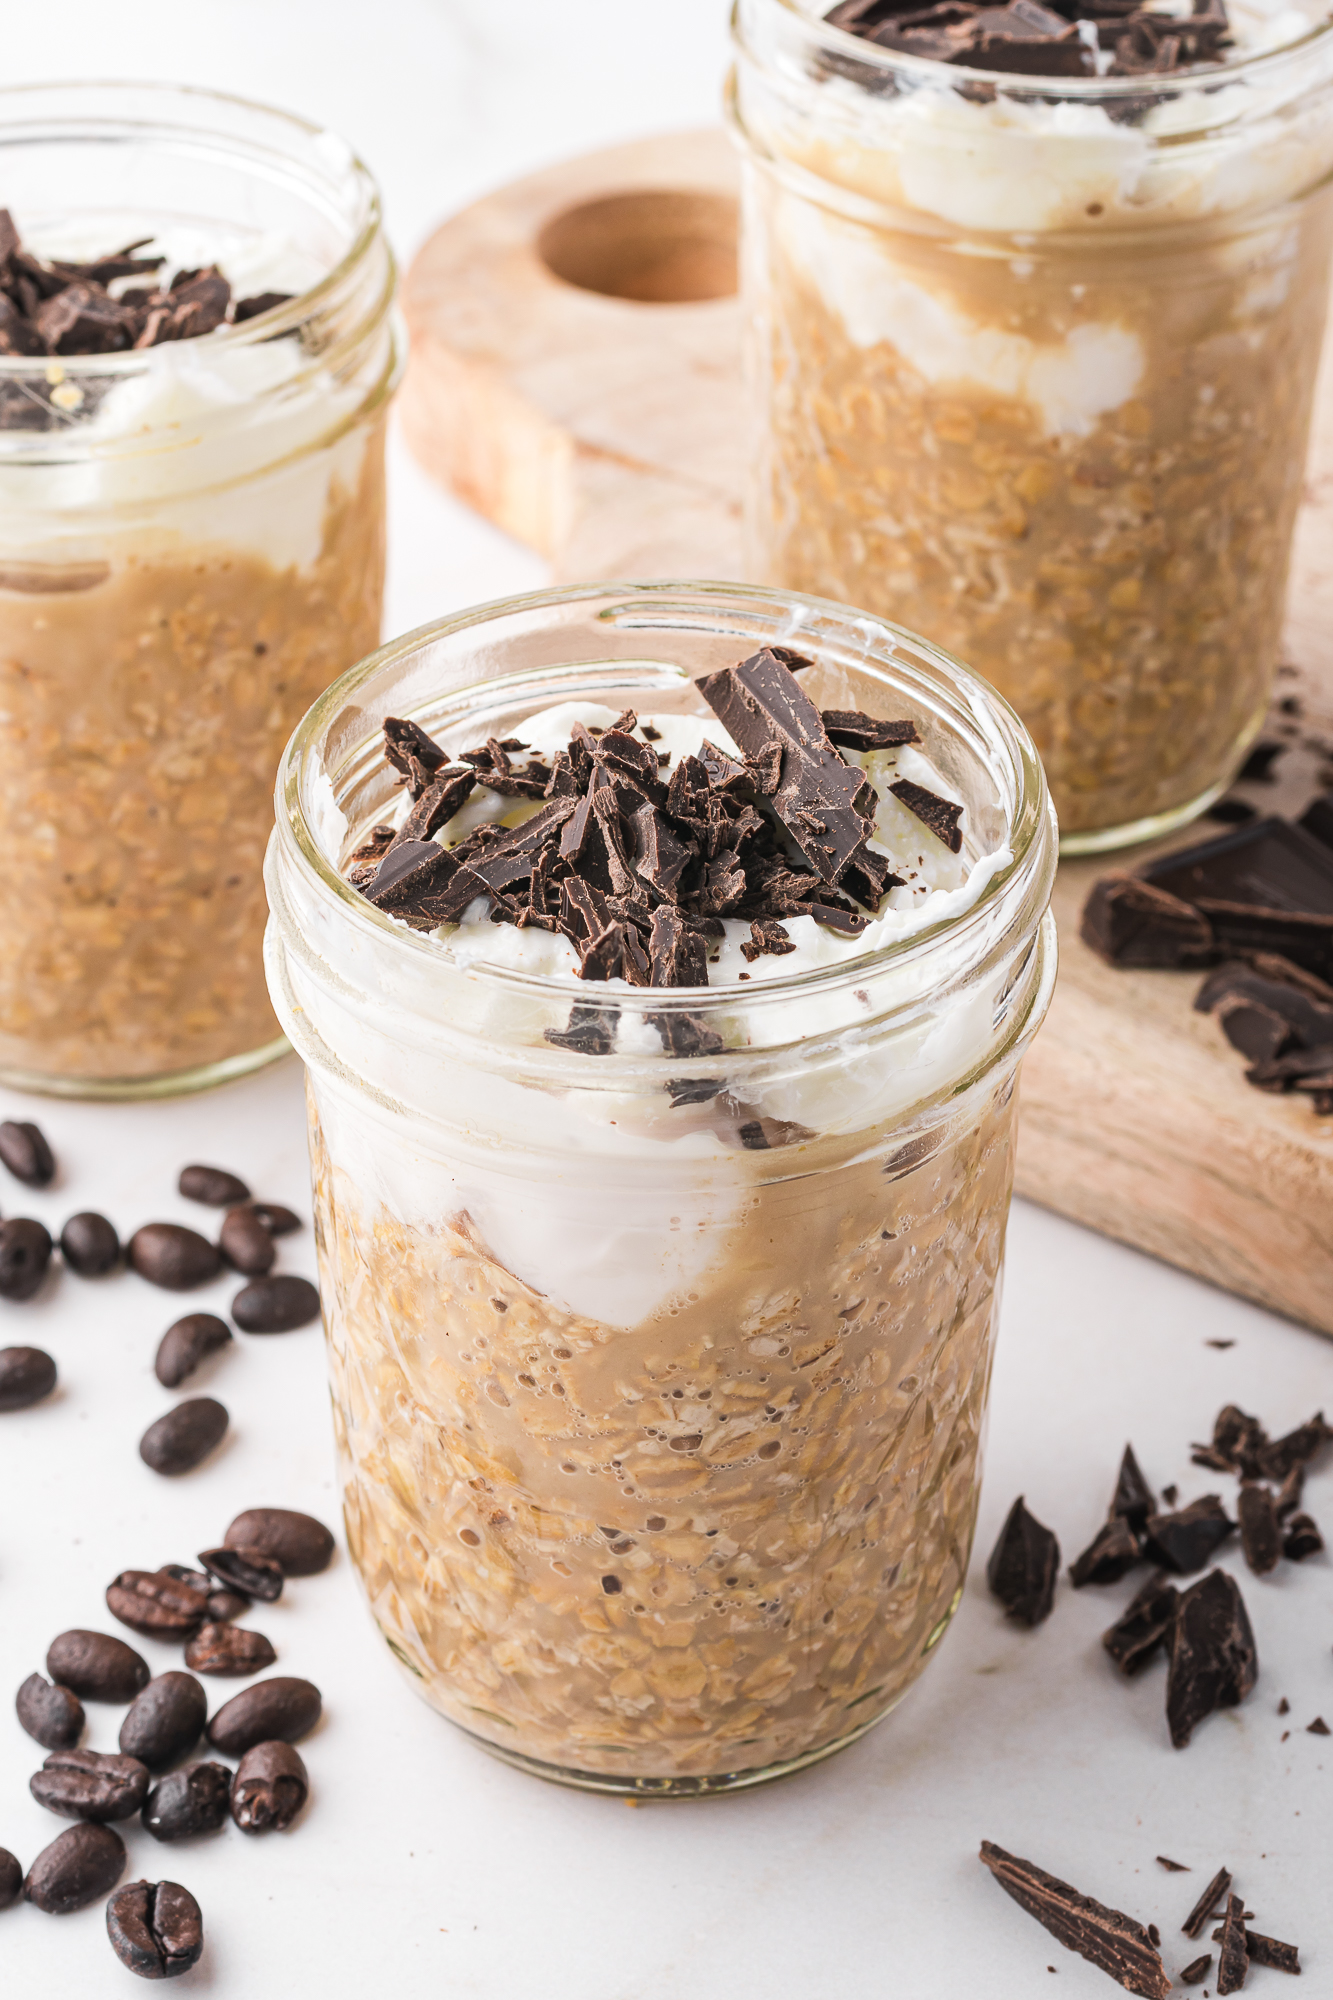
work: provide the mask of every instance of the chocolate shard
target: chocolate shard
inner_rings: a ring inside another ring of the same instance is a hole
[[[1137,1539],[1129,1521],[1113,1514],[1070,1568],[1070,1575],[1073,1588],[1081,1588],[1089,1584],[1105,1585],[1118,1581],[1143,1559]]]
[[[1299,1962],[1299,1948],[1245,1928],[1245,1952],[1251,1963],[1282,1971],[1289,1974],[1299,1975],[1302,1969]]]
[[[1233,1893],[1229,1895],[1223,1924],[1215,1940],[1219,1945],[1216,1991],[1222,1996],[1237,1992],[1243,1987],[1248,1970],[1243,1901]]]
[[[688,927],[677,909],[664,904],[654,912],[648,947],[651,970],[651,984],[656,987],[702,986],[708,984],[706,947],[703,935]]]
[[[726,1087],[725,1078],[676,1078],[668,1080],[665,1087],[671,1099],[673,1108],[711,1101],[722,1093]]]
[[[1119,1670],[1128,1677],[1133,1677],[1146,1666],[1169,1637],[1179,1599],[1177,1588],[1159,1571],[1142,1586],[1115,1624],[1102,1635],[1102,1643]]]
[[[347,866],[374,864],[376,868],[396,838],[396,830],[390,823],[373,824],[367,837],[347,858]]]
[[[398,909],[410,901],[415,889],[440,880],[447,880],[460,866],[454,856],[434,842],[418,840],[399,843],[389,849],[364,893],[378,907]]]
[[[1258,1455],[1267,1442],[1266,1433],[1259,1420],[1232,1403],[1223,1407],[1215,1420],[1211,1447],[1227,1466],[1244,1471],[1258,1471]]]
[[[1217,1873],[1204,1890],[1182,1926],[1182,1934],[1197,1940],[1228,1894],[1233,1877],[1224,1866]]]
[[[962,841],[961,824],[963,807],[907,779],[899,779],[888,790],[955,855],[961,850]]]
[[[988,1841],[981,1842],[980,1857],[1002,1888],[1060,1943],[1109,1974],[1127,1991],[1149,2000],[1164,2000],[1172,1988],[1160,1955],[1147,1930],[1135,1920],[1084,1895],[1032,1863],[1018,1858]]]
[[[750,939],[741,943],[741,950],[748,963],[752,963],[764,955],[782,956],[794,952],[797,947],[782,923],[774,918],[752,921]]]
[[[1282,1553],[1290,1561],[1302,1561],[1322,1551],[1325,1542],[1313,1518],[1305,1513],[1295,1513],[1287,1523],[1282,1545]]]
[[[1004,1607],[1007,1616],[1033,1628],[1045,1619],[1052,1609],[1060,1559],[1059,1544],[1054,1534],[1030,1514],[1021,1495],[1013,1504],[986,1568],[988,1587]]]
[[[1329,1736],[1333,1732],[1321,1716],[1317,1716],[1307,1727],[1307,1733],[1323,1736]]]
[[[1149,1515],[1156,1512],[1157,1504],[1153,1494],[1146,1482],[1131,1445],[1127,1443],[1123,1453],[1110,1510],[1112,1515],[1123,1517],[1140,1533]]]
[[[470,767],[451,765],[443,768],[416,801],[411,811],[394,837],[395,846],[411,841],[424,843],[448,823],[472,794],[477,781]]]
[[[1193,1003],[1196,1011],[1215,1014],[1228,1040],[1252,1062],[1267,1062],[1295,1047],[1308,1048],[1333,1045],[1333,991],[1323,1001],[1287,977],[1275,978],[1262,973],[1250,962],[1230,960],[1208,975]],[[1269,966],[1284,963],[1273,954],[1255,955]],[[1315,989],[1325,990],[1324,983],[1310,975],[1303,975]]]
[[[113,352],[130,348],[138,331],[134,309],[122,306],[96,284],[77,281],[41,303],[33,322],[48,352],[54,355],[74,355]]]
[[[1257,1468],[1261,1476],[1282,1481],[1296,1465],[1308,1465],[1333,1437],[1333,1431],[1327,1424],[1321,1410],[1308,1422],[1278,1439],[1261,1443],[1255,1453]]]
[[[1192,1872],[1188,1864],[1181,1864],[1162,1854],[1155,1857],[1159,1865],[1169,1872]]]
[[[862,752],[917,743],[921,740],[914,723],[909,720],[883,720],[875,718],[860,710],[822,710],[821,715],[829,741],[840,747],[851,748]]]
[[[1304,1464],[1299,1462],[1292,1467],[1283,1480],[1275,1501],[1275,1507],[1279,1519],[1285,1520],[1299,1509],[1304,1487],[1305,1475]]]
[[[577,809],[574,801],[558,798],[546,803],[537,813],[517,827],[505,829],[487,843],[481,851],[468,853],[467,866],[472,875],[491,893],[497,894],[529,880],[538,855],[547,844],[553,842]]]
[[[1164,856],[1143,870],[1144,879],[1191,903],[1207,918],[1219,942],[1247,952],[1276,952],[1322,977],[1333,971],[1333,852],[1299,825],[1269,816],[1198,846]]]
[[[661,811],[653,804],[647,803],[632,814],[629,820],[629,851],[634,871],[659,894],[672,898],[692,858],[690,849],[678,840]]]
[[[709,1027],[702,1017],[692,1013],[663,1011],[645,1015],[648,1022],[657,1028],[661,1036],[665,1053],[674,1057],[710,1056],[719,1053],[723,1046],[723,1036]]]
[[[242,324],[287,303],[297,295],[291,293],[271,290],[237,300],[232,311],[233,324]]]
[[[868,920],[859,913],[841,905],[819,900],[810,904],[808,913],[817,924],[838,934],[849,937],[857,937],[865,931]]]
[[[1181,1983],[1187,1986],[1200,1985],[1207,1976],[1213,1962],[1212,1953],[1207,1953],[1199,1956],[1183,1969],[1180,1975]]]
[[[1182,900],[1127,874],[1102,878],[1094,886],[1084,906],[1080,926],[1081,940],[1108,963],[1118,967],[1153,969],[1187,969],[1205,966],[1215,954],[1215,943],[1209,922]]]
[[[572,1007],[567,1027],[563,1030],[545,1029],[544,1038],[553,1045],[580,1054],[599,1056],[610,1054],[614,1047],[620,1010],[614,1006],[577,1002]]]
[[[843,887],[868,909],[877,912],[884,895],[891,888],[903,886],[904,878],[893,872],[887,857],[863,843],[849,861],[843,877]]]
[[[434,773],[449,761],[443,749],[416,724],[408,720],[391,716],[385,718],[383,725],[386,759],[400,775],[400,781],[406,785],[414,801],[419,799],[428,787]]]
[[[1167,1688],[1166,1709],[1172,1744],[1178,1749],[1186,1746],[1199,1723],[1218,1708],[1237,1705],[1252,1691],[1258,1676],[1257,1652],[1247,1612],[1236,1581],[1226,1572],[1216,1568],[1180,1595],[1173,1626]]]
[[[1144,1532],[1144,1552],[1149,1560],[1176,1574],[1185,1575],[1202,1569],[1219,1546],[1235,1531],[1236,1523],[1228,1517],[1219,1495],[1207,1495],[1183,1509],[1148,1517]]]
[[[1238,1515],[1242,1546],[1247,1564],[1256,1575],[1266,1574],[1276,1567],[1282,1555],[1283,1535],[1276,1511],[1274,1493],[1266,1486],[1248,1483],[1241,1486],[1238,1501]]]

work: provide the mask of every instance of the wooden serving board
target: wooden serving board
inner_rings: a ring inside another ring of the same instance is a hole
[[[557,580],[742,576],[739,493],[744,479],[739,307],[734,295],[736,162],[723,133],[708,131],[660,137],[568,162],[502,190],[447,222],[420,251],[403,286],[413,351],[400,407],[409,444],[427,470],[494,522],[547,557]],[[1272,1097],[1245,1085],[1242,1064],[1214,1021],[1191,1011],[1199,975],[1111,971],[1078,940],[1078,916],[1089,884],[1117,860],[1062,863],[1055,898],[1062,962],[1050,1015],[1025,1063],[1017,1187],[1028,1197],[1321,1331],[1333,1334],[1333,1119],[1316,1120],[1306,1099]],[[1262,809],[1294,808],[1333,763],[1333,366],[1325,366],[1289,603],[1287,658],[1279,683],[1270,735],[1290,742],[1275,783],[1246,793]]]

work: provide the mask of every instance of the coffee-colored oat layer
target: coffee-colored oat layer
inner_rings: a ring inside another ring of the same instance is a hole
[[[157,555],[129,537],[100,564],[76,566],[59,592],[33,567],[1,564],[0,595],[0,786],[11,828],[0,889],[0,1070],[65,1081],[149,1078],[211,1065],[261,1049],[278,1037],[261,963],[266,904],[262,875],[277,764],[291,730],[325,685],[378,644],[384,564],[383,425],[369,436],[357,492],[332,491],[318,561],[282,572],[251,555],[212,548]]]
[[[1257,224],[1218,223],[1044,241],[962,241],[921,224],[895,233],[825,216],[826,254],[913,284],[1000,342],[1014,334],[1078,361],[1079,329],[1120,328],[1140,344],[1143,371],[1132,395],[1081,435],[1051,429],[1033,403],[963,379],[930,384],[887,339],[860,347],[803,262],[784,251],[784,220],[801,206],[755,174],[753,189],[771,288],[754,354],[768,416],[767,461],[755,529],[768,581],[869,607],[917,630],[985,676],[1015,705],[1036,740],[1066,836],[1125,825],[1182,809],[1230,777],[1259,724],[1277,659],[1289,545],[1298,500],[1328,285],[1331,205],[1327,190]]]
[[[330,1160],[312,1104],[317,1224],[350,1547],[387,1643],[440,1711],[503,1750],[568,1772],[690,1782],[765,1769],[837,1746],[887,1712],[915,1677],[958,1604],[973,1534],[999,1266],[1011,1187],[1012,1073],[974,1089],[933,1152],[882,1137],[877,1158],[844,1165],[862,1147],[815,1145],[812,1173],[792,1175],[790,1156],[739,1154],[738,1188],[749,1197],[715,1272],[631,1331],[566,1314],[501,1268],[462,1213],[410,1227],[358,1193],[360,1161]]]

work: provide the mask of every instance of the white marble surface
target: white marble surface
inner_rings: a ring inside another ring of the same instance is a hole
[[[703,1805],[638,1808],[554,1790],[492,1763],[423,1709],[383,1655],[344,1557],[255,1617],[290,1671],[321,1683],[327,1715],[305,1747],[315,1794],[290,1836],[248,1841],[235,1832],[169,1849],[132,1830],[129,1874],[182,1879],[200,1896],[210,1931],[206,1959],[180,1991],[261,2000],[305,1985],[336,2000],[363,1994],[557,2000],[844,2000],[1026,2000],[1033,1992],[1109,1995],[1107,1978],[1062,1950],[1000,1894],[974,1857],[987,1836],[1160,1928],[1173,1972],[1196,1953],[1178,1927],[1205,1876],[1226,1861],[1263,1929],[1303,1945],[1309,1994],[1333,1991],[1333,1922],[1327,1886],[1333,1744],[1305,1731],[1321,1709],[1333,1723],[1333,1581],[1325,1558],[1244,1584],[1264,1668],[1256,1695],[1173,1753],[1164,1732],[1161,1667],[1126,1687],[1105,1663],[1097,1636],[1134,1587],[1060,1594],[1051,1620],[1034,1635],[1006,1626],[975,1567],[954,1630],[900,1712],[844,1757],[770,1791]],[[712,117],[725,53],[721,0],[561,0],[434,0],[324,0],[137,0],[129,10],[71,1],[6,14],[6,77],[157,74],[262,96],[327,120],[351,135],[381,175],[396,241],[409,250],[439,216],[482,190],[563,153]],[[0,1341],[47,1345],[62,1371],[59,1394],[39,1410],[0,1419],[0,1696],[39,1666],[53,1633],[73,1624],[112,1628],[101,1593],[117,1569],[192,1558],[247,1504],[289,1504],[337,1518],[319,1334],[240,1340],[196,1380],[231,1407],[233,1435],[196,1475],[167,1484],[140,1466],[134,1443],[169,1398],[152,1379],[152,1354],[177,1302],[124,1275],[96,1285],[63,1277],[28,1306],[0,1306]],[[979,1545],[985,1551],[1019,1490],[1074,1555],[1098,1524],[1127,1435],[1155,1481],[1235,1492],[1188,1464],[1188,1444],[1232,1398],[1284,1429],[1333,1396],[1325,1342],[1052,1217],[1015,1211]],[[193,1156],[232,1165],[265,1194],[307,1208],[299,1075],[290,1063],[203,1100],[131,1109],[37,1103],[0,1091],[0,1116],[39,1116],[62,1157],[61,1180],[43,1195],[0,1184],[0,1208],[59,1220],[92,1204],[127,1228],[148,1217],[199,1218],[172,1193],[179,1164]],[[541,582],[538,563],[447,502],[395,453],[389,629],[402,630],[454,605]],[[59,1921],[23,1906],[0,1915],[0,1975],[7,2000],[96,2000],[128,1991],[96,1907]],[[25,1793],[40,1754],[0,1705],[0,1840],[27,1861],[59,1828]],[[1333,1476],[1325,1470],[1308,1487],[1311,1510],[1333,1528]],[[92,1708],[91,1747],[112,1749],[120,1711]],[[284,1243],[283,1268],[312,1270],[309,1232]],[[173,1650],[141,1642],[156,1671],[179,1662]],[[1278,1973],[1254,1971],[1248,1989],[1282,1991]],[[1158,1852],[1191,1865],[1192,1875],[1164,1874]],[[226,1305],[222,1283],[189,1304]]]

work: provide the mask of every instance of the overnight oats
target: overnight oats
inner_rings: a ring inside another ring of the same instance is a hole
[[[400,363],[392,309],[394,273],[372,180],[341,140],[281,114],[200,92],[145,86],[72,86],[0,91],[0,783],[13,826],[0,893],[0,1076],[21,1086],[86,1095],[136,1095],[196,1087],[241,1072],[284,1048],[263,975],[263,852],[272,824],[272,784],[286,738],[319,692],[379,641],[384,559],[383,422]]]
[[[434,1706],[510,1762],[596,1789],[690,1794],[758,1781],[830,1753],[886,1714],[920,1671],[959,1602],[971,1545],[1011,1173],[1017,1064],[1050,998],[1055,829],[1038,762],[1013,712],[955,663],[878,620],[742,586],[622,586],[547,594],[465,614],[390,646],[330,690],[297,732],[283,766],[269,867],[269,974],[280,1019],[307,1064],[321,1273],[349,1545],[386,1643]]]
[[[1291,534],[1299,497],[1330,275],[1333,35],[1316,10],[1186,0],[1015,1],[1010,7],[845,0],[828,15],[801,0],[737,0],[734,116],[746,156],[746,272],[753,419],[752,561],[766,581],[870,606],[962,656],[1018,708],[1043,757],[1067,850],[1116,846],[1190,818],[1228,784],[1261,722],[1277,657]]]

